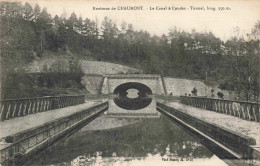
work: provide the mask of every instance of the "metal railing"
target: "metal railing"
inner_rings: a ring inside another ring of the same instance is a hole
[[[197,97],[181,96],[180,98],[180,102],[184,104],[213,111],[230,115],[238,117],[243,119],[248,120],[259,122],[260,122],[260,110],[259,112],[260,105],[259,103],[231,100],[217,99],[202,97]]]
[[[85,95],[79,95],[75,96],[63,96],[45,97],[31,98],[11,99],[4,100],[0,101],[0,115],[1,121],[17,117],[19,117],[27,115],[46,111],[65,107],[74,105],[81,104],[85,102]]]
[[[81,123],[107,109],[108,107],[108,102],[104,102],[104,103],[99,104],[91,107],[86,110],[81,111],[67,117],[64,117],[48,123],[31,130],[30,130],[25,133],[22,133],[18,136],[21,137],[8,146],[0,150],[0,158],[1,164],[6,165],[8,165],[9,160],[11,160],[15,159],[17,155],[22,155],[27,153],[31,150],[36,146],[47,141],[47,144],[49,139],[54,140],[52,139],[57,139],[57,137],[62,137],[65,133],[66,135],[66,131],[72,130],[76,127]],[[8,137],[16,137],[17,133],[16,135],[10,136]]]

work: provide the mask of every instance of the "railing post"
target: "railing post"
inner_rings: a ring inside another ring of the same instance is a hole
[[[10,102],[6,113],[5,119],[9,119],[11,108],[12,104]]]
[[[256,104],[255,109],[255,111],[257,122],[260,122],[260,108],[258,104]]]
[[[27,111],[27,104],[26,99],[24,102],[22,115],[25,116]]]
[[[1,101],[1,105],[0,105],[1,107],[0,118],[2,122],[4,120],[5,112],[5,106],[4,102]]]

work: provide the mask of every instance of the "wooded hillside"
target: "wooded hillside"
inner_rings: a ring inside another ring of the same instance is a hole
[[[0,37],[1,59],[1,70],[4,74],[1,80],[4,81],[7,73],[14,72],[22,72],[22,67],[30,63],[36,59],[41,59],[45,51],[61,53],[69,51],[81,58],[91,57],[96,60],[103,61],[108,61],[135,67],[141,69],[146,73],[151,73],[162,74],[166,76],[204,80],[206,84],[211,85],[219,84],[222,89],[233,90],[237,92],[238,99],[245,100],[257,101],[259,94],[259,47],[260,21],[258,21],[253,29],[251,34],[248,34],[248,40],[236,35],[225,42],[215,36],[210,32],[198,32],[194,29],[190,32],[186,32],[175,27],[171,29],[162,36],[151,35],[146,31],[142,30],[138,31],[134,29],[133,25],[125,22],[117,24],[112,20],[106,17],[101,21],[78,17],[74,12],[68,17],[55,15],[53,18],[48,12],[46,8],[42,8],[38,5],[32,6],[28,3],[23,4],[16,2],[1,2],[0,7],[0,22],[1,28]],[[71,70],[74,72],[78,67],[72,66]],[[239,33],[239,28],[236,28],[234,32]]]

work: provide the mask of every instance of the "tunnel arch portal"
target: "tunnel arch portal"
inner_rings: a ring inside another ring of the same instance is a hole
[[[109,94],[110,98],[109,99],[109,108],[106,114],[113,116],[151,116],[158,116],[158,113],[156,109],[156,105],[155,96],[165,94],[161,75],[147,74],[118,74],[116,75],[105,75],[104,78],[101,90],[101,94]],[[129,93],[137,93],[134,95],[129,95]]]
[[[152,95],[152,90],[147,86],[141,83],[135,82],[126,82],[128,83],[124,83],[116,87],[113,93],[118,96],[113,99],[115,104],[119,107],[128,110],[138,110],[142,109],[146,107],[152,102],[152,98],[149,97],[149,95]],[[128,97],[129,93],[137,93],[135,97]],[[133,89],[137,91],[129,91]]]

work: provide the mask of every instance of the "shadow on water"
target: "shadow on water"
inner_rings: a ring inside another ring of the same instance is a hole
[[[115,104],[119,107],[128,110],[138,110],[142,109],[146,107],[152,102],[152,98],[149,98],[148,95],[152,95],[152,90],[147,86],[143,84],[135,82],[130,82],[122,84],[115,88],[115,89],[113,93],[114,94],[118,96],[113,99]]]
[[[144,97],[140,97],[140,96],[136,98],[130,99],[128,97],[124,96],[118,96],[120,97],[116,97],[113,99],[115,104],[119,107],[127,110],[138,110],[142,109],[146,107],[152,102],[152,98]]]
[[[33,161],[33,165],[71,165],[71,161],[79,156],[83,156],[86,158],[95,158],[98,156],[105,158],[118,157],[125,157],[138,158],[156,155],[162,158],[173,158],[176,160],[184,160],[209,159],[215,156],[215,155],[202,145],[200,144],[198,140],[193,137],[177,125],[171,122],[168,118],[161,116],[160,118],[154,119],[144,119],[138,123],[122,127],[112,129],[91,131],[80,131],[69,137],[57,143],[45,151]]]

